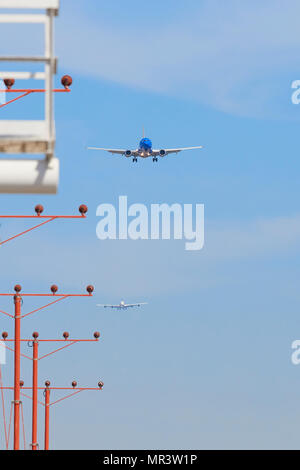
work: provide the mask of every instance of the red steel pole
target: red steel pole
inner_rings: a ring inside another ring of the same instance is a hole
[[[56,295],[57,289],[58,289],[56,285],[51,286],[52,295],[57,297],[57,299],[49,304],[32,311],[22,316],[21,314],[22,296],[47,296],[51,294],[20,294],[22,289],[20,285],[14,286],[15,294],[7,293],[0,293],[0,296],[13,296],[14,300],[14,315],[0,310],[0,312],[14,318],[14,388],[14,398],[13,402],[14,406],[14,442],[13,446],[14,450],[20,450],[20,387],[21,389],[20,379],[21,335],[21,319],[58,301],[70,297],[82,297],[91,296],[94,289],[93,285],[88,285],[86,289],[89,294],[78,294]],[[33,392],[32,429],[32,439],[33,451],[38,447],[37,441],[37,389],[38,391],[37,382],[37,365],[38,359],[33,359],[33,384],[32,388]],[[45,445],[47,449],[49,446],[49,408],[50,404],[46,404],[45,421]],[[87,210],[85,206],[81,206],[80,211],[83,215]],[[45,395],[49,403],[50,390],[46,391]],[[34,354],[36,353],[35,349],[36,347],[38,350],[37,341],[34,341]],[[97,336],[94,335],[96,339],[99,337],[97,332]]]
[[[37,337],[38,339],[38,333],[34,331],[33,336],[34,337],[33,344],[33,366],[32,389],[32,445],[31,443],[32,450],[37,450],[38,445],[37,440],[37,424],[38,402],[38,342]]]
[[[14,297],[15,313],[14,320],[15,318],[15,332],[14,345],[15,343],[14,352],[14,450],[19,450],[19,435],[20,413],[20,346],[21,310],[21,297],[19,294],[21,287],[19,286],[15,286],[16,294]]]
[[[45,437],[44,450],[49,450],[49,421],[50,401],[50,388],[49,390],[50,383],[48,380],[45,385],[46,385],[45,392],[44,390],[45,398]]]

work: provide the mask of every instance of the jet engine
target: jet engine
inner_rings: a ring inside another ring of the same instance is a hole
[[[166,150],[162,149],[159,151],[159,153],[160,157],[164,157],[166,154]]]
[[[125,152],[125,156],[128,157],[130,157],[132,155],[132,151],[130,150],[126,150]]]

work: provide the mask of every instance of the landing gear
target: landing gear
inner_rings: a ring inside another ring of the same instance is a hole
[[[137,162],[137,157],[133,157],[133,162]]]
[[[153,157],[153,162],[157,162],[158,160],[158,158],[157,157]]]

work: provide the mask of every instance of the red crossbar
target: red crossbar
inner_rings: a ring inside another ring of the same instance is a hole
[[[22,93],[21,95],[5,103],[0,105],[0,109],[7,105],[16,101],[33,93],[43,93],[47,90],[43,89],[10,89],[4,90],[6,89],[0,89],[0,92],[11,93]],[[72,91],[68,88],[64,88],[66,89],[54,89],[51,91],[56,92],[68,92]]]

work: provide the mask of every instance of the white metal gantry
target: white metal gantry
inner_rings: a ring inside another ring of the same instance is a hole
[[[59,6],[59,0],[0,0],[0,23],[35,24],[44,24],[44,41],[45,47],[44,56],[26,56],[22,55],[10,56],[0,56],[0,63],[26,63],[28,68],[28,64],[39,63],[44,65],[43,70],[38,72],[22,71],[17,72],[0,69],[0,79],[13,78],[20,80],[35,79],[44,81],[45,97],[45,112],[43,120],[2,120],[0,111],[0,153],[9,154],[44,154],[46,159],[28,158],[0,158],[0,193],[56,193],[59,179],[59,162],[54,153],[55,149],[55,130],[53,100],[53,76],[56,72],[57,60],[54,56],[54,38],[53,29],[54,17],[58,14]],[[10,13],[5,13],[5,9],[17,10]],[[18,10],[31,10],[27,13],[19,13]],[[30,100],[30,96],[24,99]],[[45,10],[44,14],[39,12]]]

